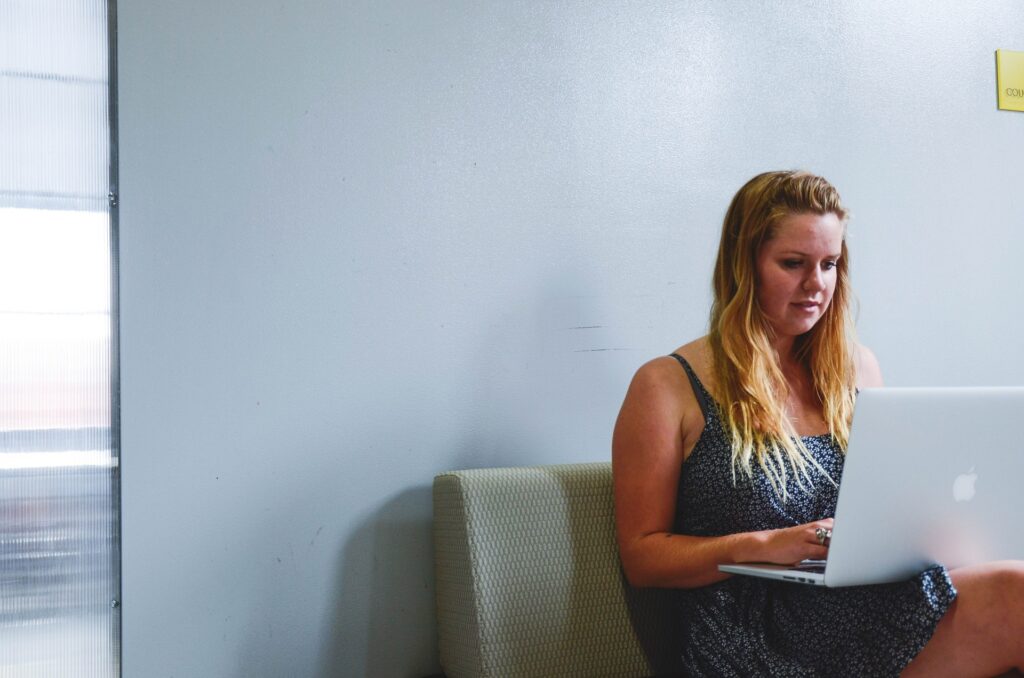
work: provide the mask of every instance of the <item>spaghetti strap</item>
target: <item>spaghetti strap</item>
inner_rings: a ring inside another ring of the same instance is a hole
[[[695,372],[687,361],[681,356],[676,353],[669,354],[678,361],[685,371],[691,384],[692,389],[697,400],[705,420],[709,418],[711,409],[707,393],[703,386],[697,377]]]

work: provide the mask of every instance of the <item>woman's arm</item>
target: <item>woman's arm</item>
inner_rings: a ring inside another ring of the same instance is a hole
[[[743,533],[713,538],[673,534],[678,479],[685,452],[692,448],[704,426],[703,416],[683,373],[673,359],[657,359],[641,367],[631,383],[615,427],[612,455],[617,533],[620,555],[627,578],[633,586],[689,588],[710,584],[730,577],[717,569],[718,564],[744,562],[794,563],[806,558],[824,558],[828,550],[817,543],[814,533],[816,527],[831,527],[830,520],[785,529]]]

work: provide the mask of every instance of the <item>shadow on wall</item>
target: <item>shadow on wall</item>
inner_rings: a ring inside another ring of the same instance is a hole
[[[418,678],[440,669],[437,653],[431,522],[431,487],[425,486],[406,490],[383,505],[379,511],[360,523],[340,552],[329,616],[325,619],[318,678],[347,678],[360,675]],[[359,656],[365,656],[365,666],[354,666]]]
[[[609,339],[581,335],[604,332],[591,318],[604,315],[600,296],[590,294],[587,282],[572,278],[544,281],[535,300],[528,296],[517,306],[511,298],[495,304],[494,315],[478,320],[484,327],[478,352],[469,358],[470,372],[465,400],[456,404],[458,439],[436,442],[449,452],[438,456],[437,472],[455,469],[556,463],[584,448],[587,461],[605,458],[607,442],[596,448],[578,442],[593,431],[593,394],[622,390],[593,349]],[[327,614],[322,624],[318,678],[337,678],[360,675],[419,678],[439,671],[432,538],[432,499],[429,475],[423,486],[406,489],[360,520],[339,552]]]

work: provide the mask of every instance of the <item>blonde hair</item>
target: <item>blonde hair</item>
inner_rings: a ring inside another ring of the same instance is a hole
[[[830,433],[844,451],[847,445],[855,392],[849,257],[844,233],[848,215],[836,189],[823,178],[803,171],[779,171],[760,174],[747,182],[733,198],[725,217],[713,279],[714,300],[711,312],[709,339],[716,392],[722,418],[731,439],[734,483],[737,468],[751,478],[753,461],[763,470],[775,491],[786,500],[787,465],[802,488],[802,478],[809,481],[808,462],[820,469],[786,415],[785,403],[790,391],[773,344],[774,333],[757,302],[757,258],[763,243],[771,239],[780,220],[791,214],[835,214],[844,226],[841,255],[836,265],[837,279],[830,306],[811,330],[795,339],[796,358],[810,373]]]

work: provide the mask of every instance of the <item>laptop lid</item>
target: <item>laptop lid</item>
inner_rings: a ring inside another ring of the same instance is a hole
[[[829,587],[902,581],[938,562],[949,568],[999,559],[1024,559],[1024,530],[1019,529],[1024,513],[1024,387],[989,387],[985,388],[864,388],[858,395],[839,496],[824,580]]]

